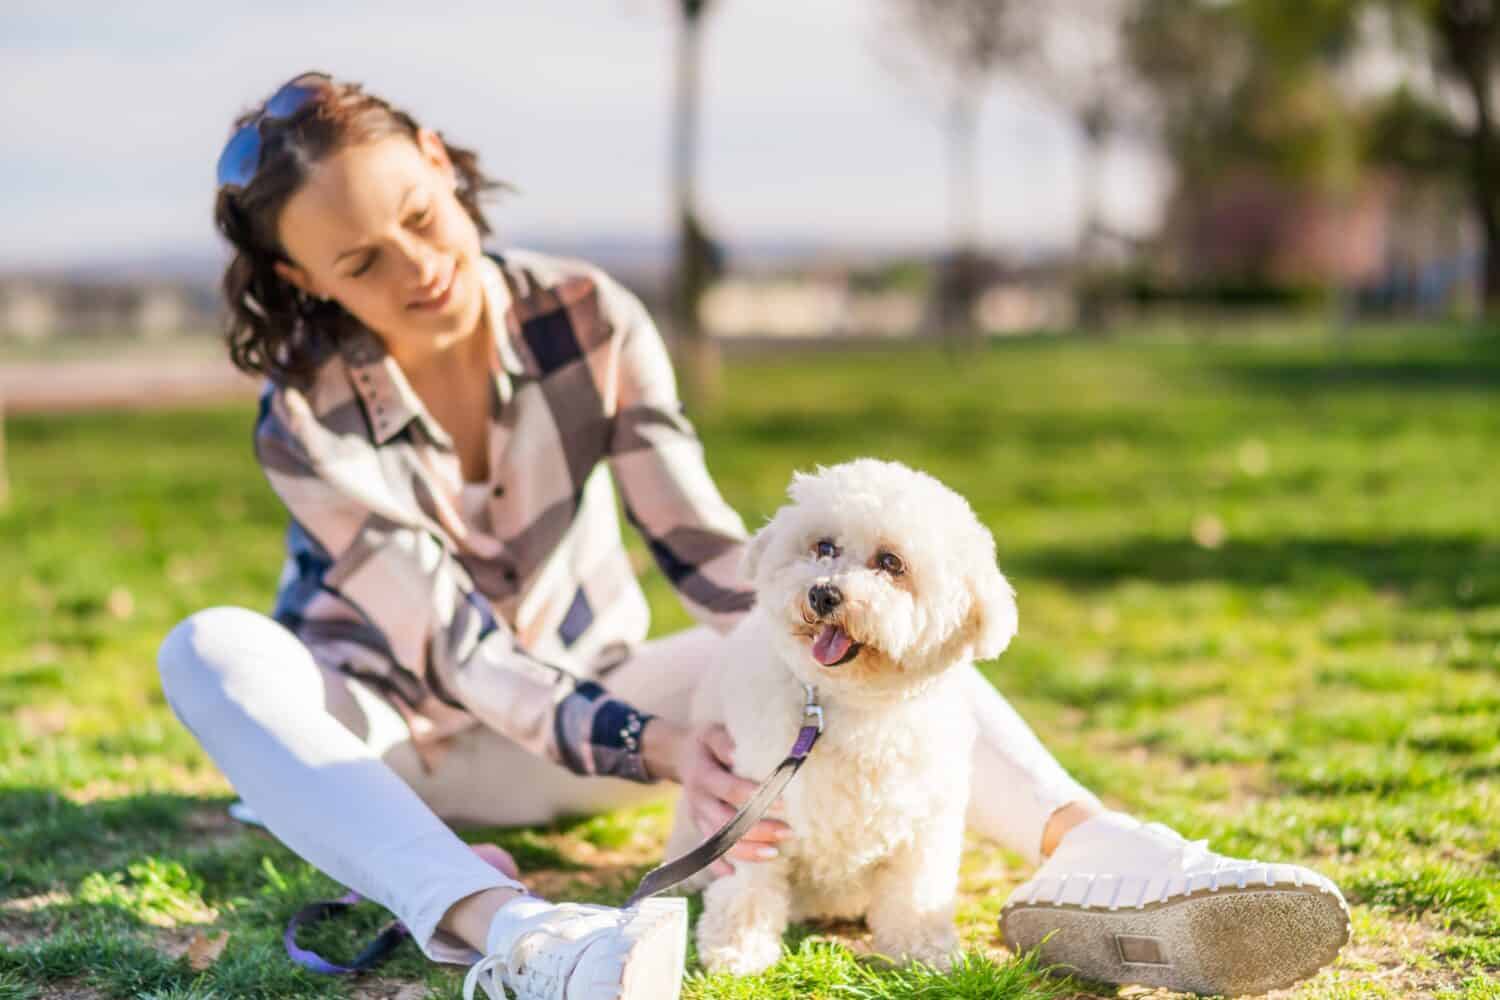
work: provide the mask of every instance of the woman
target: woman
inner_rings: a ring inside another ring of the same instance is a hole
[[[476,963],[465,987],[526,998],[676,997],[686,928],[669,913],[549,904],[474,855],[440,818],[521,825],[638,802],[672,780],[705,834],[722,824],[755,786],[729,772],[734,752],[723,730],[688,731],[682,724],[697,671],[718,668],[718,641],[753,601],[735,575],[745,528],[715,489],[679,403],[663,342],[637,299],[595,268],[525,252],[486,256],[478,160],[358,86],[307,73],[283,87],[258,111],[242,116],[220,160],[216,222],[235,252],[224,279],[234,363],[268,378],[255,437],[256,455],[292,518],[274,619],[232,607],[199,612],[173,630],[159,654],[163,685],[172,707],[274,834],[321,870],[397,913],[431,959]],[[1096,900],[1083,882],[1159,879],[1167,913],[1194,914],[1193,873],[1244,874],[1249,864],[1219,857],[1166,831],[1105,810],[1055,762],[999,695],[975,671],[973,700],[981,727],[971,821],[1021,854],[1048,862],[1017,894],[1031,927],[1051,913],[1087,946],[1063,954],[1092,976],[1135,981],[1153,969],[1218,969],[1236,943],[1139,943],[1122,953],[1118,931],[1079,917]],[[631,520],[700,627],[647,642],[647,608],[623,547],[614,509],[617,485]],[[773,857],[787,826],[767,818],[730,855],[743,864]],[[1306,870],[1255,865],[1269,897],[1326,881]],[[1302,941],[1302,956],[1274,956],[1300,977],[1332,958],[1328,941]],[[1282,912],[1253,906],[1237,914],[1233,928],[1253,936]]]

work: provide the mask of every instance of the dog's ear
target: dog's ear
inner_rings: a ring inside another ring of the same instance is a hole
[[[973,657],[977,661],[988,660],[998,656],[1006,649],[1018,629],[1018,613],[1013,588],[992,561],[980,566],[968,582],[971,596],[970,627],[974,633]]]
[[[774,532],[777,517],[773,516],[745,545],[740,562],[740,571],[741,579],[748,582],[754,580],[758,572],[761,560]]]

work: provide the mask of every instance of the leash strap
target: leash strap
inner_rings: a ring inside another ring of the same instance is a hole
[[[789,754],[728,823],[691,851],[648,872],[624,906],[629,908],[686,880],[711,865],[731,849],[755,823],[759,822],[802,766],[823,729],[823,712],[816,700],[816,688],[805,684],[807,696],[804,712],[804,724]]]
[[[804,685],[806,692],[802,727],[787,757],[727,824],[691,851],[648,872],[625,905],[626,909],[677,885],[711,865],[731,849],[755,823],[761,820],[806,760],[824,727],[823,710],[817,702],[815,686]],[[298,928],[344,914],[363,898],[353,891],[336,900],[315,902],[303,907],[290,919],[283,936],[284,949],[295,963],[313,972],[332,975],[353,974],[373,968],[410,935],[408,929],[398,921],[390,923],[347,966],[334,963],[296,943]]]
[[[300,929],[327,919],[343,915],[363,898],[356,892],[351,891],[338,899],[311,903],[301,908],[289,921],[283,935],[283,943],[288,956],[300,966],[316,973],[331,975],[346,975],[366,971],[380,962],[409,935],[408,929],[398,921],[390,922],[347,966],[329,961],[310,949],[303,948],[297,944],[296,937]],[[514,870],[503,867],[488,849],[491,845],[476,845],[471,848],[482,860],[508,875]]]
[[[362,899],[358,893],[351,892],[336,900],[316,902],[303,907],[291,918],[283,935],[283,942],[288,955],[298,964],[311,971],[324,974],[351,974],[368,970],[381,961],[409,935],[407,928],[399,922],[392,922],[346,966],[331,962],[311,950],[300,947],[295,941],[298,928],[332,917],[342,915]]]

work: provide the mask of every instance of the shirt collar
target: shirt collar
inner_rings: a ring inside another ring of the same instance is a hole
[[[450,443],[447,434],[430,416],[398,365],[372,331],[362,325],[340,341],[340,350],[354,389],[363,404],[376,444],[384,444],[401,432],[413,419],[421,419],[429,433],[437,440]],[[511,395],[510,377],[527,374],[525,364],[513,340],[520,335],[520,327],[512,309],[513,295],[499,265],[486,254],[478,257],[478,272],[486,302],[485,317],[500,365],[496,375],[502,403],[508,403]]]
[[[480,259],[479,271],[487,299],[487,314],[492,335],[495,341],[501,366],[508,375],[519,376],[528,374],[526,364],[517,345],[522,335],[520,323],[514,308],[516,295],[509,279],[496,259],[484,253]]]

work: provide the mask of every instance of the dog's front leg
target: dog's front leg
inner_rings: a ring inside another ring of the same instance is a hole
[[[704,892],[704,911],[696,929],[700,960],[709,971],[748,974],[758,973],[774,964],[780,957],[782,935],[787,925],[789,904],[788,863],[785,859],[755,863],[734,861],[735,872],[713,882]]]
[[[874,881],[871,905],[867,915],[875,951],[896,960],[918,960],[944,970],[949,968],[958,945],[954,917],[963,828],[962,813],[953,813],[921,833],[910,846],[896,853],[881,866]]]

